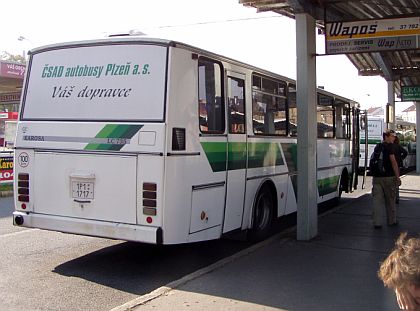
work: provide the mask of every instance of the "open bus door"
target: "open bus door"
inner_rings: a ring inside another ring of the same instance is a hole
[[[357,189],[358,183],[358,170],[359,166],[360,148],[360,110],[357,108],[352,108],[352,116],[353,120],[352,125],[352,149],[351,151],[353,156],[352,157],[352,189]]]
[[[364,132],[364,138],[365,136],[364,145],[364,155],[365,153],[364,160],[363,174],[362,185],[362,189],[365,189],[365,183],[367,175],[368,155],[368,150],[369,148],[368,143],[369,139],[368,134],[368,123],[367,110],[364,110],[362,114],[360,116],[361,123],[360,130]]]
[[[245,111],[245,76],[239,73],[227,71],[227,88],[228,126],[227,171],[226,203],[223,228],[223,232],[228,232],[236,229],[241,228],[244,211],[244,197],[246,182],[247,152],[247,143]]]

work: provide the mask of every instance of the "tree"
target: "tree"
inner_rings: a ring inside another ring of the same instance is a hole
[[[26,64],[26,59],[21,55],[14,55],[4,50],[0,56],[0,60],[10,61],[19,63]]]

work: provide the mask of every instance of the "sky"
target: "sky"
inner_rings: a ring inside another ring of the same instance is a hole
[[[294,79],[296,78],[295,21],[273,12],[257,13],[255,8],[244,7],[236,0],[122,0],[115,1],[103,0],[73,0],[69,1],[51,0],[20,0],[18,7],[3,12],[0,22],[0,52],[5,51],[14,54],[22,54],[35,47],[54,43],[99,38],[118,33],[127,33],[131,30],[137,30],[151,36],[176,40],[232,58]],[[357,70],[344,55],[317,56],[317,85],[322,86],[329,91],[359,102],[362,108],[385,106],[387,102],[387,82],[379,77],[359,77]],[[324,35],[317,35],[317,54],[324,54]],[[395,102],[397,114],[412,104]]]

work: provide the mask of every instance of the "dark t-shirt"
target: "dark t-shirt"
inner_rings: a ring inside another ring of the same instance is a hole
[[[399,151],[397,146],[396,144],[388,143],[383,143],[384,147],[383,153],[384,157],[383,159],[384,163],[384,169],[385,171],[384,176],[386,177],[395,176],[394,171],[391,164],[390,155],[394,155],[397,160],[397,155]]]

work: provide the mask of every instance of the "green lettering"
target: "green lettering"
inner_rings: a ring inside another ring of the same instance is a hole
[[[111,74],[112,75],[113,68],[115,67],[115,64],[108,64],[106,70],[105,75]]]

